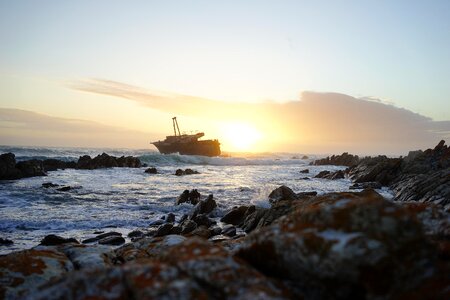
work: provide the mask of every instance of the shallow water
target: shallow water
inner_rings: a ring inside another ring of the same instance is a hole
[[[157,167],[159,174],[144,174],[145,168],[119,168],[88,170],[79,170],[71,169],[48,172],[48,176],[0,182],[0,236],[15,241],[13,246],[0,246],[0,253],[5,253],[34,246],[47,234],[56,234],[81,240],[93,236],[93,231],[119,231],[125,234],[137,228],[143,228],[172,211],[178,219],[192,208],[191,204],[174,205],[176,197],[186,189],[196,188],[203,195],[213,194],[218,206],[216,215],[220,216],[233,206],[253,204],[268,207],[267,195],[275,188],[281,185],[290,186],[295,192],[316,191],[320,194],[335,191],[347,191],[351,184],[349,179],[331,180],[311,178],[321,171],[326,170],[334,171],[345,168],[334,166],[307,166],[312,159],[291,159],[292,154],[266,154],[257,156],[216,158],[176,155],[164,155],[146,150],[40,148],[0,147],[0,152],[14,152],[17,160],[51,157],[68,160],[76,160],[78,156],[87,154],[93,156],[106,152],[114,156],[127,155],[139,156],[142,162]],[[42,187],[45,181],[78,188],[65,192]],[[198,171],[202,174],[182,176],[173,175],[178,168],[190,168]],[[299,172],[306,168],[311,171],[308,175]],[[385,196],[389,197],[389,191],[382,191]]]

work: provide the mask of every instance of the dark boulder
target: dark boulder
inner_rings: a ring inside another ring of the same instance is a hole
[[[248,206],[240,206],[234,208],[225,214],[220,220],[222,222],[229,224],[238,225],[243,222],[246,213],[248,209]]]
[[[334,172],[326,171],[322,171],[313,178],[331,179],[332,180],[341,179],[345,178],[345,174],[344,171],[340,170]]]
[[[309,173],[309,169],[304,169],[299,172],[305,174]]]
[[[195,205],[199,202],[201,195],[196,189],[194,189],[190,191],[189,190],[185,190],[181,195],[177,197],[176,201],[176,205],[179,205],[183,203],[190,203],[194,205]]]
[[[57,187],[60,185],[58,184],[54,184],[51,182],[46,182],[42,184],[42,187],[45,188],[52,188]]]
[[[175,215],[172,213],[168,213],[165,221],[168,223],[174,223],[175,221]]]
[[[56,159],[44,159],[43,162],[44,170],[47,171],[54,171],[60,169],[76,168],[76,162],[72,161],[67,162],[67,161],[60,160]]]
[[[21,171],[17,168],[16,169],[16,164],[15,155],[12,153],[6,153],[0,155],[0,180],[3,180],[18,179],[22,177],[22,175]]]
[[[14,244],[15,243],[11,240],[4,238],[0,238],[0,246],[6,246]]]
[[[121,236],[107,236],[109,237],[105,237],[99,240],[98,243],[102,245],[120,245],[125,243],[125,239]]]
[[[40,160],[33,159],[31,160],[23,161],[19,162],[16,164],[16,168],[20,170],[23,178],[24,177],[45,176],[46,176],[45,170],[44,169],[43,162]]]
[[[277,202],[281,200],[293,200],[297,198],[296,194],[288,187],[283,185],[273,190],[269,195],[269,202],[273,203]]]
[[[171,223],[166,223],[159,226],[157,231],[156,232],[155,236],[159,237],[160,236],[164,236],[170,234],[173,227],[173,224]]]
[[[77,169],[94,169],[103,168],[122,167],[137,168],[141,167],[141,163],[139,159],[131,156],[126,156],[128,157],[123,156],[118,158],[109,155],[105,153],[101,153],[103,154],[99,155],[92,159],[90,156],[86,155],[80,157],[77,163]]]
[[[146,168],[145,173],[152,174],[157,174],[158,172],[156,168],[155,167],[151,167],[147,169]]]
[[[41,240],[40,245],[49,246],[59,245],[69,243],[74,243],[78,244],[79,243],[76,239],[72,238],[65,238],[55,235],[51,234],[44,237],[45,238]]]
[[[227,225],[223,227],[222,230],[221,234],[227,236],[232,237],[236,235],[236,227],[232,225]]]
[[[187,219],[181,223],[182,231],[181,233],[183,234],[187,234],[191,232],[197,228],[197,224],[192,220]]]
[[[382,188],[382,185],[378,182],[365,182],[361,183],[356,183],[349,187],[349,189],[378,189]]]
[[[201,226],[202,225],[207,227],[208,228],[212,225],[217,223],[215,221],[210,219],[206,214],[199,214],[193,218],[193,221],[199,226]]]
[[[191,168],[188,168],[184,170],[180,169],[177,169],[175,173],[176,176],[190,175],[197,174],[201,174],[198,171],[190,169]]]
[[[194,219],[197,215],[203,214],[207,214],[212,213],[213,209],[217,207],[216,201],[213,199],[213,195],[211,194],[204,200],[200,200],[196,205],[191,212],[190,217],[190,219]]]

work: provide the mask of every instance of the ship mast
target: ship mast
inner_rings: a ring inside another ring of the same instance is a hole
[[[176,128],[178,131],[178,136],[181,136],[178,124],[176,117],[173,117],[172,120],[173,120],[173,124],[174,132],[175,136],[177,136],[177,133]]]

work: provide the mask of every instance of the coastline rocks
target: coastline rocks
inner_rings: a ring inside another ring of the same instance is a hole
[[[14,244],[14,242],[13,241],[6,238],[0,238],[0,246],[8,246]]]
[[[292,200],[297,199],[297,196],[289,187],[282,185],[271,192],[268,197],[270,203],[274,203],[279,201],[282,200]]]
[[[183,203],[190,203],[194,205],[195,205],[199,202],[201,195],[196,189],[194,189],[190,191],[189,190],[185,190],[181,195],[177,197],[176,201],[176,205],[179,205]]]
[[[180,169],[177,169],[175,173],[176,176],[182,176],[186,175],[201,174],[198,171],[190,169],[191,168],[188,168],[184,170]]]
[[[345,166],[350,167],[355,165],[359,163],[359,157],[356,155],[349,154],[346,152],[342,153],[344,154],[338,155],[334,155],[322,159],[316,160],[315,161],[310,163],[310,165],[330,165]]]
[[[60,169],[76,168],[76,162],[72,161],[68,161],[68,162],[56,159],[44,159],[43,162],[44,170],[47,171],[54,171]]]
[[[103,239],[98,240],[98,243],[102,245],[120,245],[125,243],[125,239],[121,236],[120,236],[112,235],[114,236],[110,236],[102,238]]]
[[[59,278],[73,270],[72,264],[68,258],[60,252],[51,249],[41,250],[32,249],[11,253],[4,256],[0,256],[0,298],[5,299],[23,299],[27,295],[35,293],[40,285],[50,282],[51,280]]]
[[[118,158],[105,153],[100,154],[102,155],[98,155],[94,158],[89,157],[91,156],[85,155],[80,157],[77,163],[77,169],[96,169],[103,168],[122,167],[137,168],[141,167],[141,163],[139,159],[131,156],[122,156]]]
[[[333,180],[346,178],[345,177],[344,171],[340,170],[339,170],[335,172],[326,171],[322,171],[313,178],[317,178],[328,179]]]
[[[0,155],[0,180],[4,180],[17,179],[23,177],[20,170],[16,168],[16,164],[15,155],[12,153],[6,153]]]
[[[145,173],[152,174],[156,174],[158,173],[156,168],[154,167],[150,167],[149,169],[148,167],[145,171]]]
[[[378,182],[384,185],[389,185],[396,177],[400,170],[402,159],[398,158],[388,158],[385,156],[372,157],[362,159],[360,163],[356,166],[350,168],[348,172],[349,176],[355,183],[370,182]]]
[[[382,185],[378,182],[363,182],[361,183],[354,183],[351,187],[350,185],[349,189],[381,189],[382,187]]]
[[[304,169],[300,171],[300,173],[305,174],[309,173],[309,169]]]
[[[22,175],[22,177],[24,177],[46,176],[46,174],[44,168],[43,163],[41,160],[32,159],[32,160],[23,161],[16,163],[16,168],[20,170]]]
[[[199,201],[195,206],[191,212],[190,217],[190,219],[194,219],[197,215],[204,214],[208,214],[212,212],[217,206],[216,202],[213,198],[213,194],[211,194],[204,200],[199,200]]]
[[[311,299],[394,298],[416,289],[432,277],[437,275],[435,260],[435,250],[425,239],[421,225],[413,215],[405,209],[387,201],[374,191],[369,190],[359,193],[334,193],[314,198],[301,204],[292,212],[273,224],[249,235],[238,249],[236,256],[245,260],[265,274],[287,280],[299,294]],[[443,282],[436,281],[439,287],[434,293],[444,292]]]
[[[221,222],[234,225],[238,225],[244,221],[245,215],[249,207],[247,206],[240,206],[234,208],[226,213],[220,220]]]
[[[78,244],[79,243],[76,239],[72,238],[65,238],[55,235],[51,234],[44,237],[45,238],[41,240],[40,245],[47,246],[52,246],[64,244],[69,243],[74,243]]]
[[[69,258],[73,265],[76,270],[85,270],[100,269],[108,267],[113,265],[113,258],[111,254],[111,249],[107,246],[88,246],[80,244],[68,244],[58,248],[63,253]]]

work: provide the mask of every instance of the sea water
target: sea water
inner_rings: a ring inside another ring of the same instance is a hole
[[[81,155],[89,155],[93,157],[104,152],[114,156],[129,155],[139,157],[141,162],[157,168],[159,174],[148,174],[144,172],[146,168],[116,168],[89,170],[66,169],[48,172],[48,176],[27,178],[16,180],[0,181],[0,237],[13,240],[14,244],[10,246],[0,246],[0,254],[33,247],[46,235],[55,234],[80,240],[92,237],[95,231],[119,231],[125,235],[132,230],[146,227],[171,212],[175,214],[177,220],[192,209],[192,204],[175,205],[176,198],[185,190],[197,189],[204,197],[212,193],[218,205],[214,215],[218,218],[234,206],[245,205],[253,205],[269,207],[268,194],[278,186],[285,185],[297,192],[315,191],[320,194],[338,191],[348,191],[351,184],[349,179],[330,180],[313,178],[322,170],[334,171],[346,168],[337,166],[310,166],[309,163],[317,157],[309,154],[307,159],[297,159],[304,154],[269,153],[254,155],[232,155],[228,157],[218,157],[188,156],[175,154],[164,155],[148,150],[8,147],[2,146],[0,153],[13,152],[18,160],[55,158],[67,161],[76,161]],[[174,176],[175,170],[180,169],[192,168],[201,174],[181,176]],[[65,192],[41,186],[47,182],[73,188]],[[380,190],[384,196],[389,197],[391,193],[387,190]],[[306,174],[299,172],[307,168],[310,172]]]

